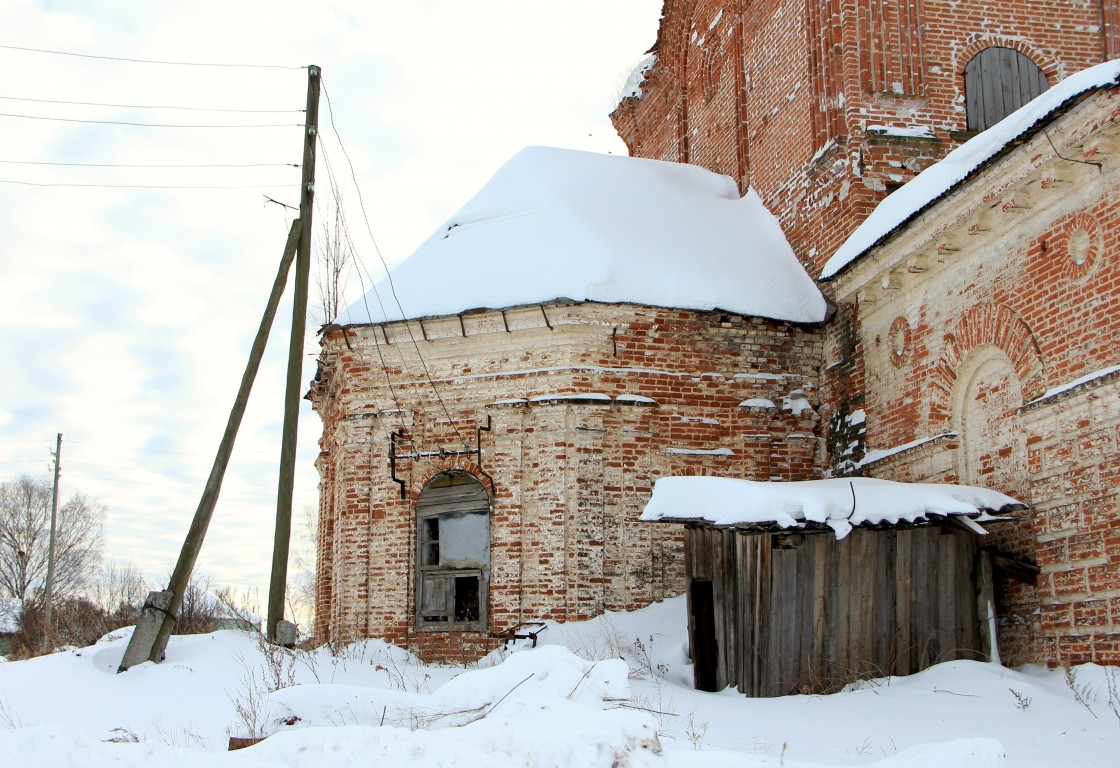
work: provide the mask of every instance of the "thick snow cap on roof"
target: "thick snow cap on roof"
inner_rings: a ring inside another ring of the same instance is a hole
[[[995,125],[966,142],[882,201],[832,256],[822,270],[821,279],[833,277],[908,220],[957,185],[999,153],[1010,143],[1044,120],[1070,100],[1086,92],[1100,88],[1120,85],[1120,60],[1114,60],[1080,71],[1060,82]]]
[[[958,516],[980,534],[985,531],[971,522],[998,519],[989,514],[1025,508],[1024,504],[1002,493],[977,487],[947,484],[905,483],[869,478],[852,478],[789,482],[763,482],[717,477],[671,477],[657,480],[652,496],[641,516],[642,521],[705,522],[715,526],[766,530],[804,527],[808,524],[825,525],[833,529],[838,540],[844,537],[856,526],[921,522],[937,517]]]
[[[819,322],[825,317],[825,301],[795,256],[778,223],[753,191],[740,199],[734,180],[690,165],[533,146],[518,153],[450,220],[391,272],[399,307],[387,279],[334,320],[342,326],[455,314],[477,308],[498,309],[562,299],[721,311],[799,322]]]

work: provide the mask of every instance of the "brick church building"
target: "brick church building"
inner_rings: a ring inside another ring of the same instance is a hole
[[[702,300],[711,284],[665,297],[632,280],[619,294],[530,293],[509,302],[481,295],[398,315],[371,309],[327,327],[311,398],[323,420],[317,633],[338,640],[382,636],[434,658],[474,658],[534,621],[577,619],[679,593],[685,587],[680,530],[636,522],[657,478],[691,473],[776,481],[852,475],[990,487],[1029,504],[1027,516],[992,532],[1001,553],[1029,567],[997,573],[999,641],[1004,662],[1120,662],[1120,259],[1117,71],[1120,13],[1117,2],[798,0],[666,0],[657,41],[611,118],[633,157],[695,165],[729,179],[720,200],[743,194],[766,205],[788,245],[774,246],[765,267],[740,278],[723,241],[726,224],[691,214],[673,227],[688,232],[692,246],[676,255],[693,276],[707,267],[699,251],[715,253],[716,280],[755,298]],[[797,293],[803,314],[759,304],[753,283],[775,275],[787,247],[829,305],[814,309],[811,292]],[[479,236],[478,219],[456,218],[410,261],[418,283],[433,242]],[[545,245],[506,225],[528,263]],[[768,225],[745,208],[731,214],[751,220],[750,242]],[[656,229],[656,212],[635,226]],[[494,267],[482,248],[476,268]],[[451,275],[469,294],[471,277]]]

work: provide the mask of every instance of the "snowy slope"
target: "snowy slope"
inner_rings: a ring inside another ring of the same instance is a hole
[[[866,680],[837,695],[748,699],[731,690],[713,694],[694,691],[686,652],[685,599],[676,598],[633,613],[611,613],[588,622],[546,626],[536,650],[525,642],[468,668],[424,666],[403,651],[373,640],[341,649],[282,655],[270,665],[253,635],[234,632],[172,638],[166,662],[115,674],[126,638],[28,661],[0,663],[0,760],[17,767],[266,766],[421,768],[477,766],[705,768],[869,766],[880,768],[994,768],[998,766],[1114,766],[1120,749],[1120,670],[1083,665],[1071,673],[1033,668],[1016,671],[977,662],[950,662],[906,678]],[[272,735],[253,747],[226,754],[227,732],[245,736],[253,731]]]
[[[1120,59],[1095,66],[1070,76],[987,130],[970,139],[937,163],[928,168],[880,203],[872,213],[837,250],[822,269],[821,279],[830,279],[904,222],[954,187],[1020,136],[1042,121],[1068,101],[1085,92],[1099,88],[1116,86],[1120,77]]]
[[[576,301],[615,302],[700,310],[722,309],[739,314],[812,323],[824,319],[825,301],[795,257],[778,224],[753,191],[741,199],[733,180],[691,165],[538,147],[519,152],[454,216],[392,272],[392,287],[385,278],[370,293],[343,312],[335,322],[345,325],[453,314],[476,308],[496,309],[566,298]]]

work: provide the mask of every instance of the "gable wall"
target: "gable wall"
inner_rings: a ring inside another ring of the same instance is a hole
[[[1037,588],[1005,579],[1001,583],[1001,641],[1006,662],[1120,661],[1120,516],[1116,481],[1120,457],[1120,376],[1106,376],[1057,396],[1043,396],[1082,377],[1120,364],[1120,174],[1118,168],[1120,97],[1112,90],[1088,98],[1018,149],[934,206],[894,238],[842,273],[832,286],[841,309],[826,346],[825,418],[834,418],[862,408],[866,416],[861,447],[838,465],[851,471],[864,450],[888,451],[922,440],[923,444],[860,467],[857,471],[895,480],[956,482],[992,487],[1032,504],[1031,517],[1019,524],[1003,526],[992,542],[1043,568]]]
[[[751,185],[780,220],[800,259],[814,275],[832,252],[889,191],[955,148],[964,138],[963,70],[967,60],[984,46],[1001,45],[1022,51],[1038,63],[1052,84],[1074,72],[1116,55],[1115,3],[1057,3],[1041,0],[883,3],[876,0],[762,0],[758,2],[707,0],[666,0],[656,65],[643,85],[641,98],[625,98],[611,118],[634,156],[694,163],[736,178],[742,191]]]

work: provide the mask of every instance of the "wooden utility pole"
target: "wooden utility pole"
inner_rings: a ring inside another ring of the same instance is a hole
[[[308,67],[308,83],[300,207],[300,220],[304,222],[297,258],[286,388],[273,555],[267,614],[267,638],[277,642],[277,625],[283,619],[290,538],[299,410],[303,382],[302,375],[310,265],[311,237],[320,83],[320,69],[313,65]]]
[[[52,609],[53,587],[55,564],[55,548],[60,470],[60,459],[62,439],[62,433],[58,433],[54,455],[54,474],[51,517],[49,534],[48,553],[48,566],[44,596],[45,603],[44,618],[48,628],[52,626]]]

